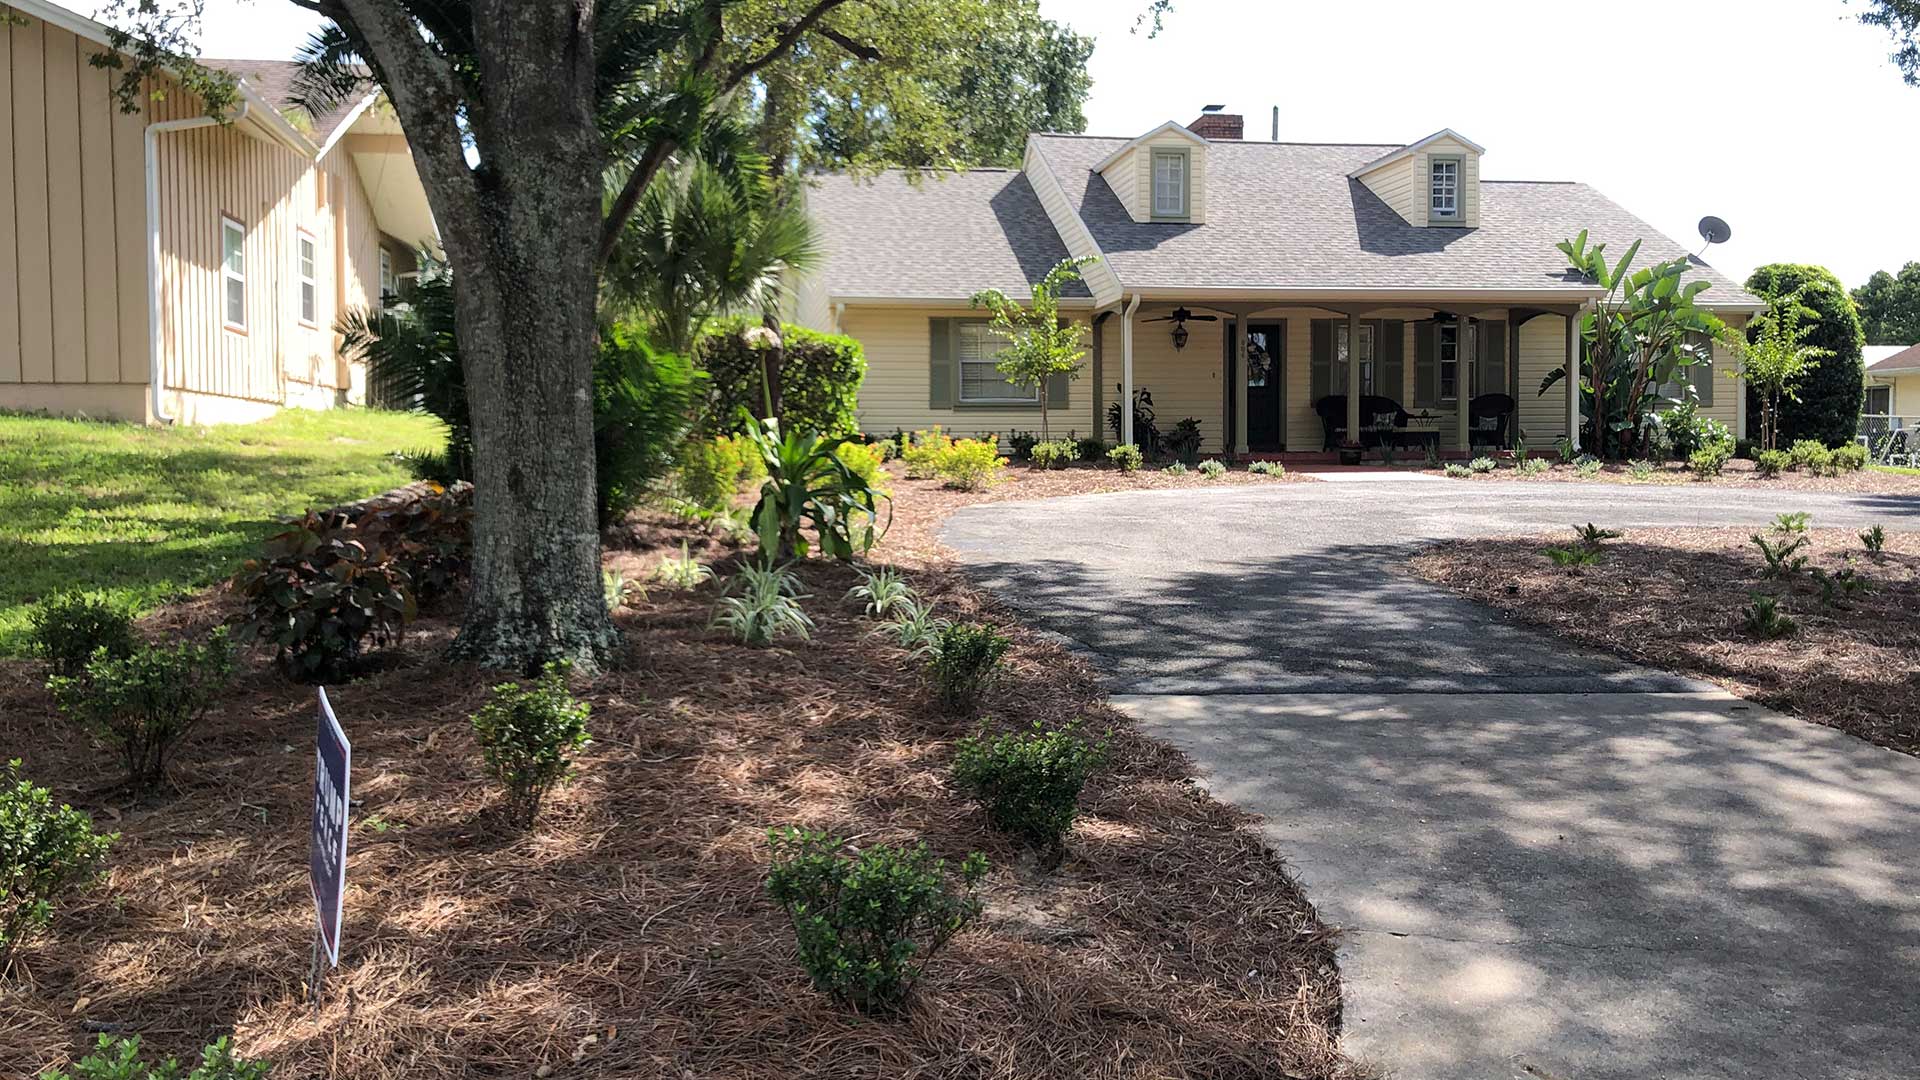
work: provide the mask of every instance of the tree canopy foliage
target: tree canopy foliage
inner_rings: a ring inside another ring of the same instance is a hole
[[[1864,335],[1853,303],[1835,276],[1823,267],[1794,264],[1774,264],[1757,268],[1746,281],[1745,289],[1772,304],[1797,295],[1803,311],[1799,319],[1806,328],[1802,344],[1822,352],[1799,380],[1797,397],[1780,402],[1778,439],[1782,444],[1810,438],[1835,447],[1853,440],[1864,393],[1863,358]],[[1756,423],[1762,409],[1749,388],[1749,424]],[[1756,341],[1765,322],[1749,327],[1749,342]]]
[[[1885,28],[1895,41],[1895,50],[1890,57],[1908,85],[1920,87],[1920,0],[1861,0],[1867,9],[1858,16],[1864,24]]]
[[[1857,306],[1867,344],[1909,346],[1920,342],[1920,261],[1910,261],[1903,266],[1897,275],[1883,270],[1875,272],[1864,285],[1852,291],[1851,295]]]

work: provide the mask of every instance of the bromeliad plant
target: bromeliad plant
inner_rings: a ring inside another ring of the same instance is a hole
[[[892,502],[838,456],[838,449],[852,441],[845,437],[823,438],[812,433],[783,432],[777,417],[755,421],[743,416],[749,438],[767,473],[751,520],[765,556],[777,560],[806,557],[811,547],[805,529],[813,531],[824,554],[847,562],[870,549],[886,528],[880,521],[880,504]]]
[[[1683,258],[1630,270],[1641,244],[1637,239],[1617,262],[1610,265],[1604,254],[1605,244],[1588,245],[1588,232],[1584,229],[1574,238],[1555,245],[1572,267],[1606,292],[1581,318],[1580,335],[1586,346],[1587,365],[1573,374],[1579,379],[1589,435],[1583,442],[1608,457],[1623,458],[1635,452],[1650,413],[1661,400],[1659,387],[1680,384],[1691,395],[1690,369],[1696,364],[1710,362],[1712,341],[1727,335],[1725,324],[1694,301],[1709,286],[1705,280],[1684,281],[1691,264]],[[1538,389],[1542,395],[1568,375],[1565,365],[1548,373]]]

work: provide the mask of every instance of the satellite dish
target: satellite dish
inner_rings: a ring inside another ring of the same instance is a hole
[[[1726,242],[1731,236],[1731,228],[1723,219],[1709,215],[1701,219],[1698,225],[1699,235],[1710,245]]]

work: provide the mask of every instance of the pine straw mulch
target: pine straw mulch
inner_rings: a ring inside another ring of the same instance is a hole
[[[1898,494],[1920,494],[1920,475],[1870,468],[1832,476],[1815,476],[1799,471],[1786,471],[1772,478],[1761,478],[1751,460],[1735,459],[1726,463],[1721,477],[1699,479],[1684,462],[1668,462],[1653,466],[1652,474],[1643,479],[1634,476],[1625,463],[1609,462],[1594,476],[1582,476],[1574,467],[1555,462],[1549,471],[1523,476],[1508,458],[1502,457],[1495,472],[1475,475],[1469,479],[1481,481],[1640,484],[1700,484],[1766,493],[1785,491]],[[1444,475],[1444,470],[1422,470],[1434,476]]]
[[[1740,695],[1909,754],[1920,754],[1920,532],[1888,533],[1882,556],[1870,556],[1852,529],[1813,529],[1809,566],[1832,573],[1850,566],[1869,580],[1873,591],[1851,601],[1851,611],[1828,608],[1809,574],[1789,584],[1760,579],[1764,559],[1749,538],[1753,528],[1629,529],[1623,539],[1608,541],[1599,564],[1576,570],[1557,568],[1542,553],[1543,546],[1568,544],[1571,534],[1449,541],[1414,558],[1414,573],[1571,639],[1653,667],[1711,680]],[[1799,626],[1797,633],[1775,641],[1758,641],[1739,627],[1751,593],[1774,595]]]
[[[577,687],[593,705],[592,744],[531,835],[498,836],[468,719],[495,677],[438,661],[458,611],[430,614],[381,672],[329,692],[354,744],[354,796],[343,954],[317,1018],[300,999],[313,923],[306,872],[313,694],[254,664],[189,742],[174,771],[179,790],[157,805],[130,805],[113,791],[108,753],[58,722],[28,664],[0,665],[0,743],[26,759],[26,773],[122,833],[103,886],[60,905],[53,928],[24,948],[25,987],[0,993],[0,1077],[27,1077],[84,1049],[99,1030],[139,1033],[151,1049],[184,1056],[229,1030],[244,1053],[275,1060],[275,1080],[506,1077],[826,1078],[1354,1077],[1363,1071],[1337,1050],[1341,1011],[1333,935],[1247,817],[1197,789],[1186,759],[1139,734],[1106,703],[1089,669],[936,564],[914,575],[945,612],[1003,624],[1017,644],[986,713],[1005,724],[1081,722],[1114,732],[1111,767],[1088,787],[1065,865],[1046,874],[994,832],[946,780],[954,740],[974,727],[930,705],[903,651],[876,637],[844,595],[852,571],[816,562],[802,568],[819,628],[814,641],[750,650],[707,631],[715,585],[687,593],[659,587],[619,616],[632,647],[628,666]],[[791,926],[763,893],[767,828],[793,824],[836,830],[861,842],[923,840],[944,857],[980,849],[992,860],[987,915],[936,959],[910,1008],[900,1017],[855,1017],[814,991],[797,965]],[[638,577],[685,534],[669,521],[641,520],[609,562]],[[193,634],[223,614],[229,602],[212,595],[165,612],[148,627]],[[721,562],[732,556],[720,542],[696,537],[693,550]]]

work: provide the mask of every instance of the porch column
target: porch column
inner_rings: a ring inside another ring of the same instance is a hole
[[[1134,444],[1134,420],[1132,402],[1134,394],[1133,383],[1133,317],[1142,301],[1136,293],[1123,309],[1122,344],[1121,425],[1120,444]]]
[[[1232,324],[1236,335],[1234,354],[1236,358],[1234,378],[1238,384],[1230,388],[1235,404],[1234,428],[1235,434],[1233,451],[1236,455],[1244,457],[1249,451],[1248,430],[1249,405],[1247,400],[1249,351],[1248,347],[1249,327],[1247,317],[1243,315]]]
[[[1566,315],[1566,369],[1567,375],[1565,379],[1568,426],[1568,437],[1574,450],[1579,450],[1581,441],[1580,426],[1580,382],[1581,378],[1578,330],[1580,319],[1580,310],[1576,308]]]
[[[1348,370],[1346,399],[1346,442],[1360,443],[1360,420],[1361,412],[1360,397],[1362,392],[1361,369],[1358,356],[1359,328],[1359,316],[1349,310],[1346,321],[1347,339],[1346,361]],[[1337,359],[1339,351],[1336,346],[1334,351]]]
[[[1462,317],[1456,341],[1456,437],[1459,450],[1471,456],[1469,409],[1471,399],[1472,365],[1478,353],[1480,321],[1473,317]]]

